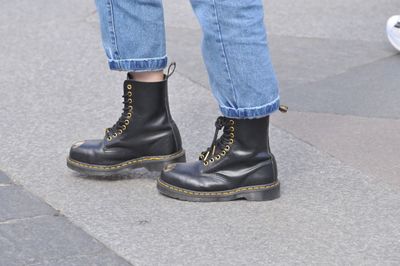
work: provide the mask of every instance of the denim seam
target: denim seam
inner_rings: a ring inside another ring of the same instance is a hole
[[[131,61],[135,62],[144,61],[159,60],[162,60],[168,57],[166,56],[168,55],[165,55],[161,57],[148,58],[132,59],[109,59],[109,61]]]
[[[234,88],[233,83],[231,76],[229,64],[226,54],[225,46],[224,43],[222,35],[222,31],[219,22],[219,17],[217,9],[215,0],[213,0],[213,6],[215,14],[215,17],[218,28],[218,32],[220,40],[224,59],[226,68],[228,75],[229,80],[231,87],[234,99],[234,101],[237,105],[237,97],[236,92]]]
[[[234,108],[221,105],[220,104],[220,108],[224,116],[232,118],[256,118],[263,117],[278,110],[279,106],[280,97],[279,96],[272,101],[264,105],[246,108]]]
[[[166,67],[168,59],[166,55],[164,57],[150,58],[146,58],[140,59],[142,58],[132,59],[118,59],[120,60],[112,59],[108,59],[109,66],[111,70],[128,71],[140,72],[151,71],[158,71],[162,70]]]
[[[114,11],[113,7],[114,5],[113,0],[109,0],[109,5],[110,21],[111,25],[110,34],[114,40],[114,44],[115,54],[116,55],[118,60],[120,59],[119,56],[119,51],[117,41],[117,37],[115,33],[116,32],[115,25]]]
[[[236,110],[243,109],[253,109],[262,108],[269,105],[273,104],[280,99],[279,95],[278,97],[266,104],[258,106],[251,107],[245,108],[234,108],[222,105],[219,105],[223,108]]]

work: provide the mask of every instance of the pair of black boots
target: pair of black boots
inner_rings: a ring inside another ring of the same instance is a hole
[[[276,160],[270,150],[268,133],[269,123],[269,117],[254,119],[233,119],[219,116],[215,124],[216,129],[214,138],[210,147],[201,154],[198,161],[186,163],[185,153],[178,128],[172,118],[169,107],[168,100],[167,84],[170,74],[166,75],[163,81],[151,83],[140,82],[136,81],[128,74],[128,78],[124,83],[124,106],[122,115],[113,127],[106,129],[105,135],[103,139],[78,142],[71,147],[70,154],[67,163],[68,167],[81,173],[93,176],[102,176],[119,175],[129,173],[131,169],[143,167],[151,171],[161,171],[161,175],[157,182],[157,186],[160,193],[173,198],[190,201],[226,201],[238,199],[244,199],[257,201],[272,200],[280,196],[280,186],[277,176]],[[219,136],[220,130],[224,132]]]

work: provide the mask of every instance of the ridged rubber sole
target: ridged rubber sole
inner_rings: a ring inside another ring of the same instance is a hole
[[[138,158],[126,161],[118,164],[112,165],[99,165],[89,164],[77,161],[67,157],[67,166],[71,169],[85,175],[94,176],[102,176],[121,175],[125,175],[130,173],[132,169],[145,168],[150,171],[156,171],[161,172],[165,166],[171,163],[186,162],[185,150],[170,155],[156,156],[151,156]]]
[[[181,188],[171,185],[159,179],[158,179],[157,183],[157,187],[160,193],[169,197],[185,201],[202,202],[209,202],[230,201],[239,199],[243,199],[251,201],[268,201],[276,199],[280,197],[280,185],[279,181],[269,184],[236,188],[231,190],[210,192],[206,192],[194,191]]]

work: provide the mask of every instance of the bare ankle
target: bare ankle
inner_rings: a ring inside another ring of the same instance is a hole
[[[156,82],[163,81],[164,79],[164,74],[162,70],[161,71],[147,72],[131,72],[130,74],[136,81],[145,82]]]

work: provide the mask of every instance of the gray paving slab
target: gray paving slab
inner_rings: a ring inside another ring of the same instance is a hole
[[[120,265],[131,265],[108,249],[102,244],[79,228],[75,226],[64,217],[60,216],[43,216],[30,219],[17,220],[5,223],[0,223],[0,265],[5,265],[9,266],[18,265]]]
[[[400,82],[400,77],[398,74],[400,70],[400,55],[394,55],[362,66],[353,68],[345,73],[334,76],[315,82],[294,87],[282,91],[282,97],[293,110],[312,112],[319,112],[341,114],[348,114],[357,116],[389,118],[400,118],[400,108],[398,101],[400,94],[399,86]]]
[[[8,266],[19,265],[113,265],[131,265],[97,240],[79,228],[74,225],[64,216],[44,202],[27,191],[23,188],[10,182],[5,186],[0,186],[0,265]]]
[[[40,27],[45,24],[50,24],[59,21],[69,22],[72,21],[81,20],[88,15],[91,11],[95,9],[94,2],[89,1],[69,0],[59,0],[50,2],[47,0],[37,0],[33,6],[30,0],[17,0],[19,1],[9,2],[6,1],[2,2],[2,11],[0,15],[0,29],[14,29],[24,25],[30,27],[36,28],[36,31],[40,31]],[[54,36],[55,32],[48,32],[49,36]]]
[[[328,153],[344,162],[367,174],[379,177],[383,183],[384,182],[400,185],[400,154],[398,148],[400,145],[400,119],[387,119],[369,118],[346,115],[340,115],[321,113],[308,113],[291,111],[285,115],[277,116],[272,120],[273,124],[289,132],[305,142],[310,143],[320,150]]]
[[[16,219],[29,217],[33,217],[43,215],[52,215],[56,213],[55,210],[48,205],[24,190],[23,188],[13,185],[8,186],[0,186],[0,200],[1,204],[0,213],[0,223],[12,219]]]
[[[358,0],[347,1],[345,0],[332,1],[326,0],[317,1],[313,0],[293,1],[289,0],[264,0],[266,12],[266,17],[271,33],[275,34],[302,37],[312,37],[345,40],[365,40],[370,41],[385,40],[385,28],[386,22],[389,17],[399,13],[400,7],[399,1],[393,0],[372,1]]]

